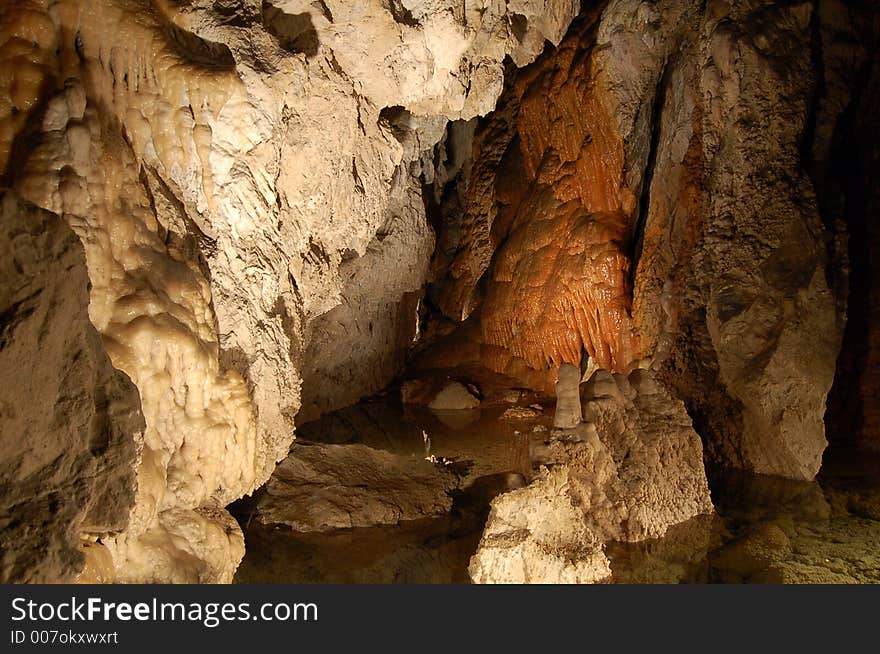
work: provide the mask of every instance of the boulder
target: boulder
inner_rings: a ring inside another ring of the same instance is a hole
[[[541,451],[542,464],[530,486],[498,496],[493,502],[486,528],[470,567],[471,578],[477,583],[592,583],[608,579],[612,572],[604,552],[604,544],[610,540],[635,542],[664,535],[669,527],[713,510],[702,460],[702,445],[683,406],[648,371],[636,370],[627,377],[598,370],[582,388],[584,423],[574,430],[556,433]]]
[[[265,488],[265,493],[257,502],[256,517],[263,524],[284,524],[299,532],[315,532],[346,528],[391,524],[448,513],[452,505],[450,493],[457,485],[457,477],[443,466],[412,456],[402,456],[358,444],[332,445],[299,443],[294,445],[289,456],[280,462]]]
[[[478,408],[480,405],[480,400],[466,387],[461,383],[456,381],[452,381],[442,388],[428,405],[430,409],[435,411],[454,410],[464,410]]]

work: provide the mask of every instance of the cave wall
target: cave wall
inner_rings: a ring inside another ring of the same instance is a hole
[[[624,143],[612,112],[612,101],[600,69],[601,51],[594,49],[602,4],[586,9],[557,48],[545,53],[534,65],[509,73],[507,86],[495,112],[475,127],[471,156],[457,176],[455,192],[442,195],[440,210],[444,218],[434,263],[435,281],[432,296],[448,319],[479,321],[479,360],[486,366],[544,390],[553,389],[556,368],[564,363],[580,364],[585,354],[599,367],[622,372],[638,361],[640,351],[630,313],[630,243],[637,199],[632,186],[625,178]]]
[[[556,366],[565,362],[616,370],[648,365],[684,400],[714,464],[797,478],[813,478],[826,445],[824,417],[846,319],[846,218],[825,204],[816,171],[855,90],[862,84],[846,67],[865,19],[876,20],[870,8],[853,9],[839,2],[646,2],[614,0],[584,11],[566,40],[508,79],[498,110],[517,126],[504,132],[490,115],[474,128],[472,157],[443,196],[440,211],[459,215],[450,236],[441,231],[437,242],[451,244],[436,256],[432,294],[447,320],[465,321],[462,331],[472,343],[469,356],[528,385],[550,389]],[[863,146],[865,180],[876,158]],[[440,365],[450,356],[433,354],[429,365]],[[877,387],[866,381],[859,390],[867,396]]]
[[[655,212],[648,211],[638,275],[653,281],[654,293],[637,281],[636,311],[651,320],[667,283],[667,327],[659,333],[670,338],[670,354],[661,368],[690,406],[706,434],[710,456],[725,464],[763,473],[810,479],[818,472],[825,444],[823,419],[826,395],[833,380],[841,326],[835,299],[826,277],[828,262],[824,230],[813,186],[801,160],[801,146],[810,116],[815,80],[812,55],[812,4],[782,6],[745,3],[726,14],[708,11],[699,25],[700,38],[690,62],[668,73],[673,86],[690,77],[694,94],[673,92],[666,97],[693,102],[691,107],[670,108],[670,119],[661,118],[657,157],[649,198],[659,197]],[[681,218],[672,210],[677,200],[664,186],[668,171],[700,180],[703,192]],[[699,233],[692,251],[681,254],[660,220],[671,226],[679,218]],[[699,159],[689,168],[687,157],[689,147],[699,148]]]
[[[479,6],[453,0],[388,2],[219,0],[25,0],[0,7],[0,172],[4,183],[29,203],[63,218],[83,244],[91,287],[88,300],[79,298],[113,364],[137,386],[145,420],[142,451],[136,466],[137,492],[127,525],[117,522],[102,535],[120,581],[229,581],[244,550],[240,530],[223,506],[260,486],[289,448],[302,397],[316,414],[353,400],[387,383],[400,365],[399,346],[412,326],[433,237],[424,220],[420,181],[434,174],[421,153],[434,147],[448,119],[468,119],[491,110],[503,84],[503,60],[529,64],[549,40],[558,43],[579,6],[575,0],[528,0]]]
[[[874,11],[831,0],[786,3],[611,0],[600,4],[560,0],[472,3],[453,0],[25,0],[0,6],[0,169],[4,197],[2,245],[15,255],[28,238],[32,267],[9,272],[2,354],[21,366],[41,337],[55,349],[26,395],[7,383],[2,398],[7,516],[4,579],[72,579],[83,565],[80,543],[100,539],[120,581],[230,581],[244,550],[241,531],[224,506],[263,484],[292,442],[296,425],[383,388],[400,370],[427,300],[461,328],[446,349],[508,375],[525,386],[551,391],[561,362],[620,371],[649,366],[683,400],[713,462],[804,479],[815,475],[825,443],[823,416],[848,310],[871,307],[847,328],[856,358],[836,363],[859,380],[836,396],[858,399],[856,429],[865,443],[877,443],[880,350],[874,300],[878,150],[874,126],[878,96]],[[72,417],[68,424],[27,425],[19,408],[28,396]],[[20,432],[33,428],[37,454],[72,444],[61,470],[21,449]],[[77,371],[62,394],[48,369]],[[846,142],[859,144],[855,168],[840,166]],[[33,548],[46,532],[54,544],[44,561]],[[15,303],[31,287],[39,311]],[[31,499],[35,483],[53,490]],[[45,334],[32,322],[45,312]],[[858,235],[859,257],[846,254]]]
[[[87,313],[89,279],[83,246],[61,217],[26,203],[9,192],[0,201],[0,265],[4,283],[0,289],[0,435],[0,503],[0,581],[43,583],[74,580],[85,564],[84,545],[127,526],[136,491],[135,465],[143,443],[144,422],[137,388],[126,375],[114,368]]]

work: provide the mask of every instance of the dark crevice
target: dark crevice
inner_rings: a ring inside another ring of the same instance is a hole
[[[317,0],[311,5],[319,10],[328,22],[333,23],[334,19],[332,13],[326,4],[323,0]]]
[[[263,0],[262,7],[263,24],[267,31],[275,37],[282,48],[294,54],[303,54],[308,58],[312,58],[317,54],[320,44],[317,32],[313,24],[311,14],[307,12],[296,14],[290,14],[275,6],[270,2]]]
[[[42,291],[38,290],[28,296],[11,303],[10,305],[0,312],[0,348],[6,347],[13,339],[13,333],[17,327],[34,313],[36,303]]]
[[[386,9],[390,12],[396,22],[411,27],[416,27],[420,26],[419,21],[415,19],[410,10],[405,6],[401,0],[386,0],[384,4]]]
[[[407,126],[412,116],[403,106],[396,105],[394,106],[386,106],[380,111],[379,118],[379,123],[389,129],[397,141],[403,143],[407,136],[409,129]]]
[[[528,31],[528,19],[526,16],[516,13],[514,13],[510,19],[510,24],[512,32],[517,41],[521,43],[523,42]]]
[[[818,9],[818,1],[814,0],[811,16],[810,29],[811,53],[812,67],[815,77],[813,94],[808,107],[808,112],[801,143],[800,151],[801,167],[815,179],[816,172],[815,167],[814,147],[819,109],[822,101],[826,95],[826,86],[821,34],[821,24]]]
[[[229,70],[234,68],[235,61],[231,51],[225,44],[209,41],[179,27],[170,21],[165,21],[163,28],[169,44],[186,61],[208,68]]]
[[[648,155],[646,160],[636,218],[634,222],[631,251],[630,288],[634,287],[636,273],[643,246],[643,237],[649,211],[650,199],[650,193],[655,167],[661,132],[661,116],[664,105],[672,67],[668,61],[664,65],[659,76],[651,110],[650,131],[650,141]]]
[[[823,216],[843,215],[846,223],[849,271],[847,289],[840,289],[846,296],[846,321],[841,349],[837,361],[834,383],[828,395],[825,421],[829,441],[854,441],[863,430],[864,412],[860,381],[868,359],[870,323],[870,306],[873,277],[871,258],[871,224],[868,207],[868,196],[870,189],[864,186],[866,172],[862,168],[859,154],[865,137],[857,125],[857,119],[862,100],[862,91],[867,85],[872,70],[869,58],[856,78],[851,102],[838,119],[827,165],[828,175],[816,186],[824,190],[818,195]]]

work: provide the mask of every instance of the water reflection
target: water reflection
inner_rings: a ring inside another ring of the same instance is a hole
[[[319,534],[297,534],[286,528],[265,526],[251,520],[246,502],[235,509],[245,531],[247,553],[235,581],[245,583],[468,583],[467,565],[478,544],[491,497],[501,488],[494,482],[513,473],[528,475],[528,441],[542,438],[553,417],[548,409],[526,420],[501,420],[504,407],[486,408],[462,420],[433,415],[425,409],[406,410],[380,402],[366,402],[302,428],[300,437],[334,443],[358,442],[399,453],[425,453],[424,431],[430,438],[431,454],[456,460],[466,473],[451,516],[400,524]],[[811,483],[733,472],[715,473],[710,481],[717,515],[701,516],[671,528],[663,538],[634,544],[609,543],[607,549],[615,583],[880,583],[880,455],[850,450],[829,451],[818,480]]]
[[[711,482],[718,517],[708,519],[698,518],[673,528],[664,538],[639,544],[611,544],[608,549],[615,581],[624,583],[880,583],[880,457],[873,453],[845,450],[829,452],[817,481],[811,483],[733,472],[715,475]]]

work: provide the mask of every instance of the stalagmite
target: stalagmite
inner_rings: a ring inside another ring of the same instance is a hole
[[[526,487],[495,498],[479,547],[469,564],[471,578],[478,583],[593,583],[609,579],[612,571],[604,551],[609,540],[636,542],[664,535],[670,527],[713,510],[702,460],[702,446],[682,403],[672,398],[666,388],[649,372],[637,369],[627,377],[599,370],[583,386],[583,424],[572,432],[552,438],[544,449],[534,480]]]
[[[564,364],[559,368],[556,386],[556,406],[553,425],[558,428],[567,429],[576,427],[581,421],[580,383],[581,377],[579,367],[569,364]]]

